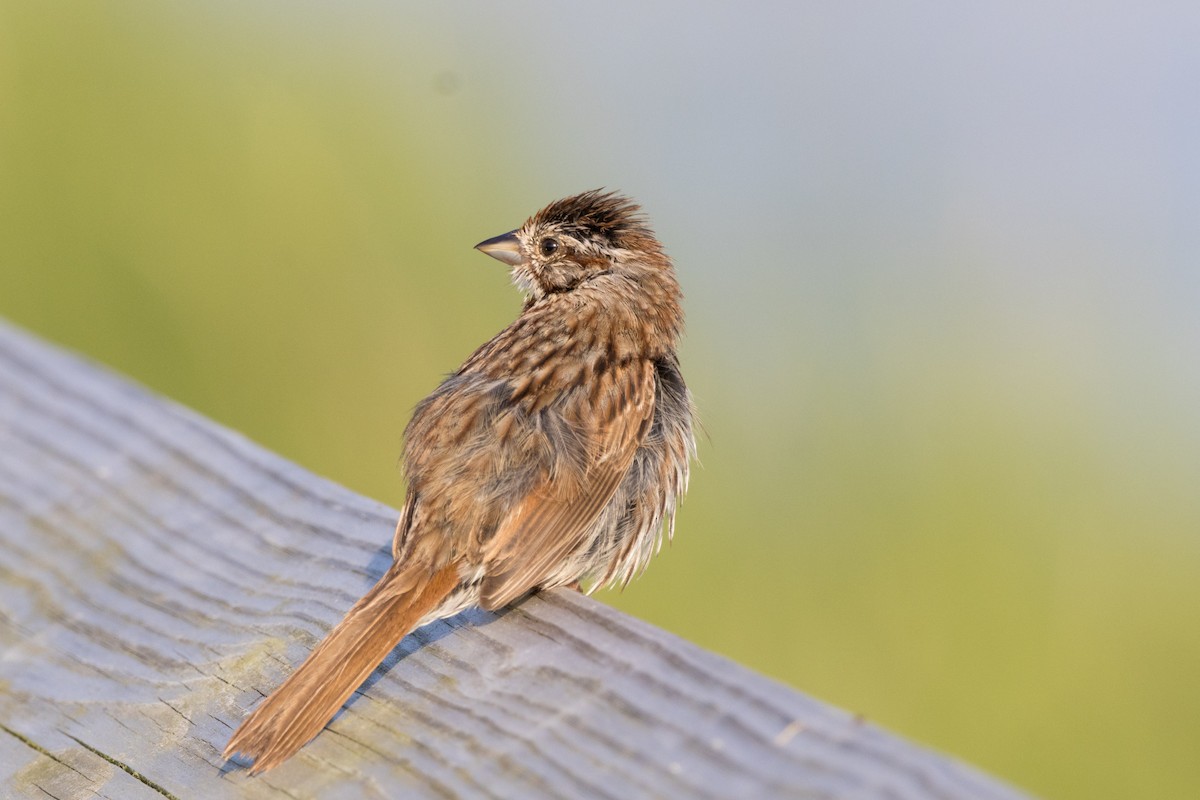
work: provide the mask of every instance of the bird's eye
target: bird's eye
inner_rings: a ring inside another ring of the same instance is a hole
[[[540,251],[543,256],[549,257],[558,250],[559,244],[557,240],[553,238],[544,238],[540,244]]]

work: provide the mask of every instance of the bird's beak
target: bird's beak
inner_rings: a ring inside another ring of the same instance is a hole
[[[510,232],[488,239],[476,245],[476,249],[505,263],[514,266],[522,262],[522,257],[515,230]]]

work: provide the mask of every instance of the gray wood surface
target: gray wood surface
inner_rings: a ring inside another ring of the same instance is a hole
[[[499,615],[472,612],[407,638],[318,739],[276,771],[255,778],[219,755],[233,728],[261,696],[273,688],[386,567],[395,511],[306,472],[203,417],[0,322],[0,798],[587,797],[1018,798],[1019,793],[947,757],[930,752],[587,598],[565,591],[534,597]]]

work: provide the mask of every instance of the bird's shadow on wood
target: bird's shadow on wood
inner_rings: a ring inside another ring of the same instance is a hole
[[[481,627],[501,618],[512,610],[512,606],[494,611],[487,611],[477,607],[470,608],[448,618],[432,622],[409,633],[388,655],[358,688],[332,719],[331,724],[356,703],[381,679],[406,658],[452,634],[455,630],[465,627]],[[390,544],[377,551],[368,566],[368,574],[381,577],[392,564],[392,551]],[[512,605],[516,606],[524,602],[524,598]]]
[[[385,677],[392,669],[407,657],[453,633],[457,628],[487,625],[509,613],[513,607],[507,607],[495,612],[486,611],[479,608],[471,608],[451,617],[430,623],[408,634],[388,655],[342,706],[326,725],[332,725],[350,708],[362,699],[374,684]],[[236,770],[252,769],[253,761],[238,754],[224,760],[218,771],[223,776]],[[514,606],[523,603],[523,599],[515,602]]]
[[[397,665],[409,656],[453,633],[458,628],[483,626],[501,618],[527,599],[521,598],[508,607],[495,611],[487,611],[475,606],[449,618],[435,621],[409,633],[385,658],[343,705],[327,724],[332,724],[367,693],[375,683],[382,679]],[[393,561],[390,543],[378,551],[367,566],[367,574],[372,577],[372,586],[387,570]],[[221,776],[234,770],[251,768],[253,762],[238,755],[225,760],[220,769]],[[364,594],[369,589],[369,585],[362,590]]]

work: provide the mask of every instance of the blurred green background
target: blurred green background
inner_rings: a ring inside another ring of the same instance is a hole
[[[727,7],[717,4],[616,3],[575,8],[553,3],[51,2],[0,3],[0,315],[108,364],[328,477],[398,507],[400,436],[413,404],[520,308],[503,269],[470,246],[515,226],[548,200],[595,186],[617,187],[641,200],[681,271],[691,326],[682,356],[708,431],[675,542],[639,583],[601,599],[797,687],[962,758],[1051,798],[1186,797],[1200,788],[1200,108],[1200,13],[1194,5],[928,4]]]

